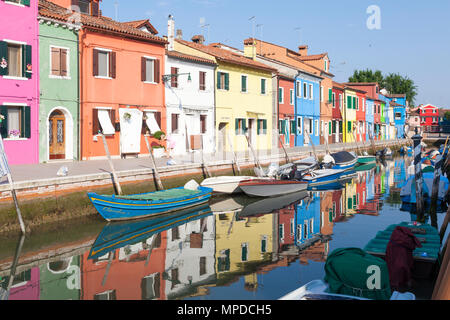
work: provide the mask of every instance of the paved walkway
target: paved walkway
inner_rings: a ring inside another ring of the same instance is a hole
[[[41,180],[58,178],[57,171],[65,165],[68,169],[67,177],[74,176],[90,175],[110,173],[111,171],[108,161],[104,160],[72,161],[60,161],[45,163],[25,165],[12,165],[11,169],[14,182]],[[151,170],[152,166],[151,159],[145,155],[143,157],[137,158],[115,159],[112,160],[116,172],[135,170]],[[198,166],[201,162],[201,153],[195,153],[182,156],[174,156],[177,165],[172,166],[168,166],[166,157],[156,159],[156,164],[158,168],[171,167],[175,170],[181,167],[188,168],[190,164]],[[219,153],[205,154],[204,157],[207,164],[231,163],[234,156],[230,153],[223,154]],[[295,157],[308,156],[313,155],[313,148],[310,146],[306,147],[296,147],[287,149],[288,155]],[[262,163],[267,162],[263,160],[278,157],[284,159],[284,149],[269,151],[264,151],[258,152],[258,157]],[[346,144],[333,144],[328,146],[331,152],[347,149],[352,149],[356,150],[356,145],[351,143]],[[253,155],[247,151],[237,154],[238,162],[244,162],[253,161]],[[375,145],[399,144],[400,140],[394,141],[375,141]],[[315,146],[316,154],[323,154],[326,150],[326,145]],[[365,146],[370,147],[370,143],[366,141]],[[5,178],[3,178],[1,184],[5,184]],[[361,142],[358,147],[362,147]]]

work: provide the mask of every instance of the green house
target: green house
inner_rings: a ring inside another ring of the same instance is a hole
[[[53,160],[79,160],[79,79],[78,56],[78,33],[79,27],[63,21],[55,20],[54,16],[47,18],[47,12],[40,12],[38,18],[39,23],[40,87],[40,109],[39,117],[40,147],[39,154],[40,162],[45,162]]]

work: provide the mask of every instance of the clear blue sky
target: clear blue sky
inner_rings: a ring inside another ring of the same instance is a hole
[[[116,19],[116,13],[119,21],[128,21],[148,18],[158,31],[160,36],[167,35],[167,18],[170,13],[174,16],[176,29],[182,29],[184,39],[189,40],[193,35],[202,33],[208,39],[208,29],[199,27],[203,24],[209,24],[209,38],[206,42],[221,42],[242,49],[244,39],[251,36],[253,32],[253,22],[248,19],[254,16],[254,25],[263,25],[255,28],[255,37],[296,50],[300,42],[308,45],[310,54],[328,52],[332,65],[331,71],[335,76],[334,81],[345,82],[355,69],[379,69],[385,74],[393,72],[413,79],[418,87],[418,94],[416,104],[431,103],[441,107],[450,108],[449,82],[447,77],[450,72],[449,62],[450,52],[450,1],[446,0],[419,1],[415,0],[323,0],[319,1],[303,0],[159,0],[103,0],[102,7],[103,15]],[[378,5],[381,13],[381,30],[369,30],[366,24],[370,14],[365,12],[370,5]]]

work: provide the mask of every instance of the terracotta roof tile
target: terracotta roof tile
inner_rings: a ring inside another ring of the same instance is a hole
[[[323,58],[327,55],[327,53],[323,53],[322,54],[310,55],[304,56],[300,56],[297,58],[303,61],[318,60],[319,60]]]
[[[195,62],[203,63],[207,64],[216,65],[215,61],[208,59],[191,55],[186,54],[176,51],[170,51],[166,50],[166,54],[170,57],[175,58],[187,60]]]
[[[141,40],[155,42],[163,44],[168,43],[165,39],[156,36],[148,32],[142,31],[129,24],[115,21],[110,18],[102,16],[97,17],[84,14],[80,14],[80,21],[83,27],[84,28],[100,30],[107,32],[117,33],[123,36],[127,36],[132,38],[136,38]],[[39,0],[39,15],[45,17],[67,22],[72,15],[72,13],[67,9],[46,0]]]
[[[211,46],[204,45],[183,40],[177,39],[176,41],[182,44],[205,53],[214,56],[217,60],[229,63],[236,64],[259,69],[271,72],[276,72],[277,70],[259,62],[255,61],[240,54],[235,53],[232,51]]]
[[[133,27],[134,28],[139,29],[145,26],[150,32],[154,35],[158,34],[158,32],[150,22],[149,19],[142,19],[144,20],[129,21],[124,23]]]

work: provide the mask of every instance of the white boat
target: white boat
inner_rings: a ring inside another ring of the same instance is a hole
[[[291,193],[303,191],[307,189],[308,183],[303,181],[291,180],[264,179],[263,179],[254,179],[240,182],[239,186],[243,192],[249,196],[256,197],[273,197]]]
[[[214,177],[208,178],[202,181],[200,185],[206,187],[212,188],[214,192],[219,193],[231,194],[238,193],[242,192],[239,186],[239,182],[256,179],[261,179],[253,176],[220,176],[218,177]]]
[[[328,286],[324,281],[320,280],[314,280],[280,298],[279,300],[371,300],[365,298],[354,296],[330,293],[327,292]],[[417,300],[414,294],[409,292],[401,293],[395,290],[391,296],[390,300]]]

